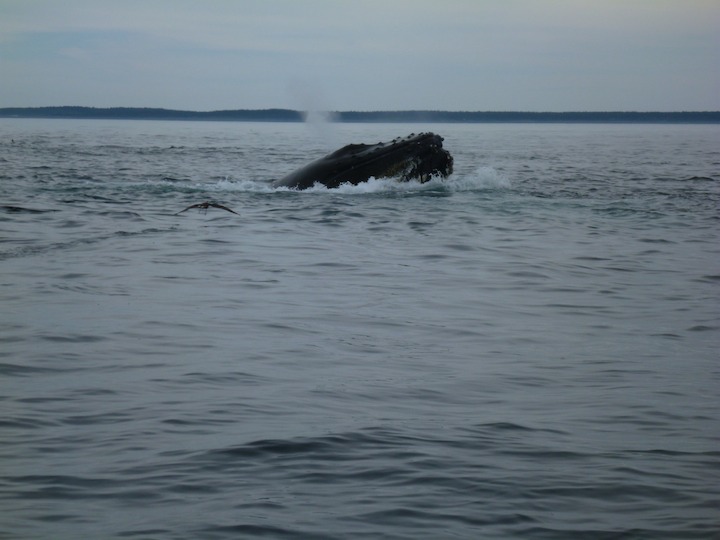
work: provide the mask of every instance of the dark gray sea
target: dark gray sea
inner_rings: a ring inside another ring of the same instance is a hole
[[[0,138],[0,538],[5,539],[497,539],[708,539],[720,537],[720,125],[416,124],[304,124],[1,119]],[[352,141],[371,143],[430,129],[442,135],[456,162],[453,176],[423,184],[376,180],[360,186],[300,192],[270,189],[268,182]],[[178,211],[207,200],[228,206],[240,215],[215,208]]]

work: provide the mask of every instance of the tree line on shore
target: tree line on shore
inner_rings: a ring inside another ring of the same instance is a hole
[[[558,123],[720,123],[720,111],[639,112],[635,111],[618,111],[596,112],[592,111],[558,112],[498,111],[446,111],[400,110],[396,111],[346,111],[321,113],[322,117],[334,122],[441,123],[518,123],[522,122],[539,123],[545,122]],[[0,117],[38,118],[93,119],[172,120],[248,121],[305,122],[307,112],[280,108],[268,109],[248,109],[205,111],[188,111],[157,108],[138,108],[126,107],[102,108],[75,106],[27,107],[0,108]]]

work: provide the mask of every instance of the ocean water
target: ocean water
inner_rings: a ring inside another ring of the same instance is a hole
[[[0,538],[277,539],[720,539],[720,125],[531,125],[282,124],[1,119],[0,138]],[[423,185],[382,180],[355,187],[302,191],[272,190],[267,182],[349,142],[375,142],[430,129],[442,135],[456,162],[453,176]],[[213,208],[178,211],[206,200],[226,205],[240,215]]]

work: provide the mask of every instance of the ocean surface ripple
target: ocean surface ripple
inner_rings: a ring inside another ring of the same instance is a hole
[[[588,539],[720,539],[720,363],[720,158],[718,125],[330,124],[45,120],[1,119],[0,124],[0,404],[0,538],[277,539],[430,539],[445,538]],[[269,182],[346,143],[384,140],[428,130],[440,133],[456,161],[449,180],[400,184],[386,179],[330,190],[320,186],[304,192],[269,187]],[[213,208],[178,211],[208,200],[227,206],[240,215]]]

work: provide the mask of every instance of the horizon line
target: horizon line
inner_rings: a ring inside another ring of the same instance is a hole
[[[714,124],[720,123],[720,111],[568,111],[564,112],[504,111],[389,110],[385,111],[304,111],[280,108],[260,109],[229,109],[209,111],[198,111],[145,107],[46,106],[42,107],[12,107],[0,108],[0,118],[25,118],[103,120],[158,120],[191,121],[296,122],[319,121],[341,123],[561,123],[581,123]]]
[[[40,106],[0,106],[0,111],[11,110],[66,109],[113,110],[134,110],[178,112],[202,114],[241,111],[255,112],[278,111],[285,111],[307,113],[446,113],[458,114],[467,113],[486,113],[490,114],[503,113],[548,114],[616,114],[620,113],[637,114],[677,114],[720,113],[720,109],[715,110],[709,109],[644,110],[622,109],[587,110],[576,109],[572,110],[541,110],[519,109],[421,109],[417,108],[405,109],[350,109],[340,110],[318,109],[295,109],[287,107],[231,108],[201,110],[146,106],[126,106],[54,105],[44,105]]]

